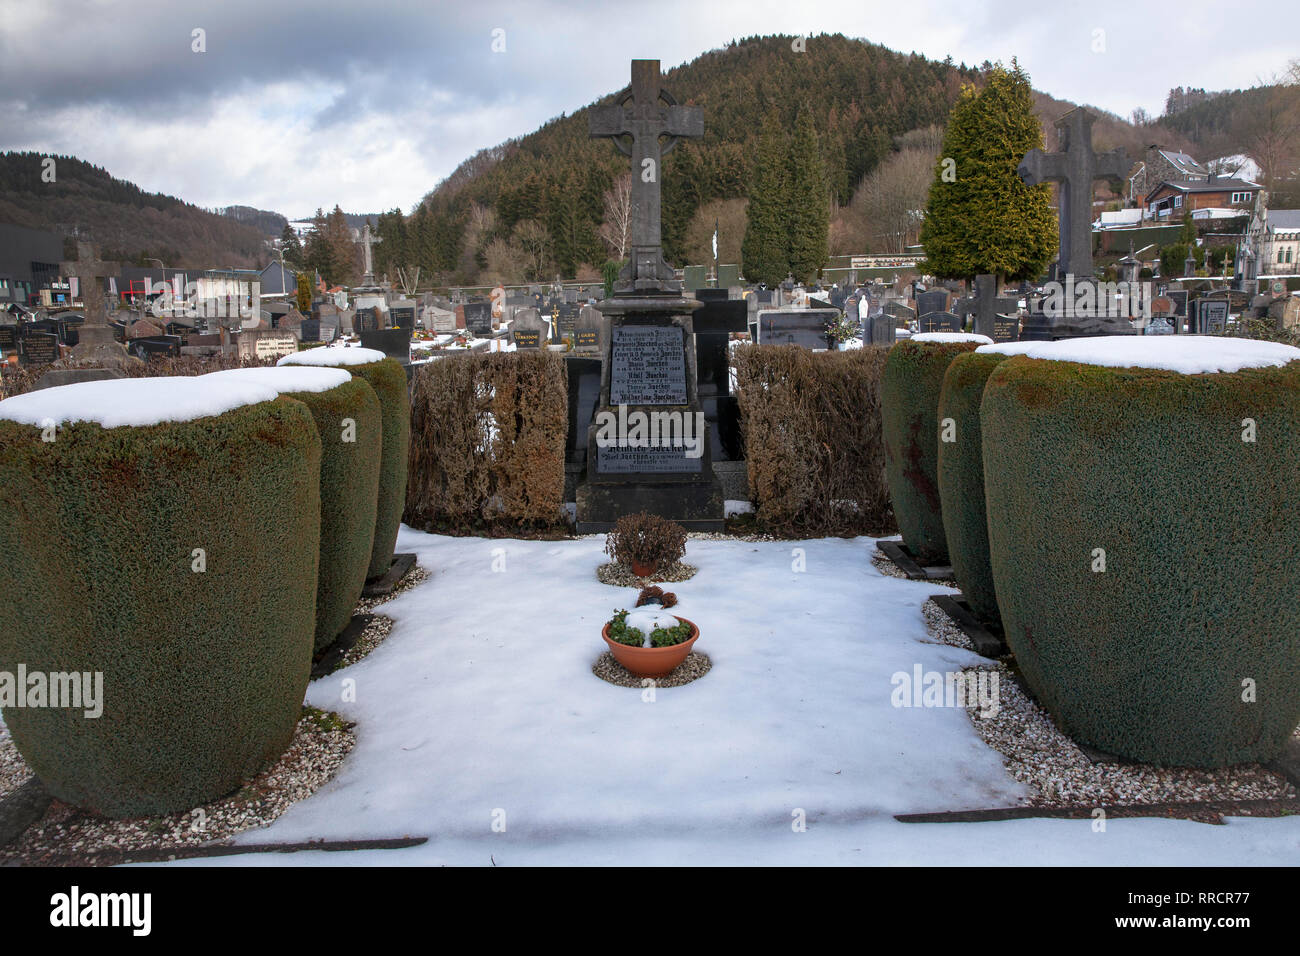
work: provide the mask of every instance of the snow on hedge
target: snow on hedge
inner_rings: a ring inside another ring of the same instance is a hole
[[[1231,373],[1247,368],[1278,367],[1300,359],[1300,349],[1279,343],[1217,336],[1119,336],[1082,337],[1051,342],[1015,343],[1026,347],[1022,353],[1029,357],[1109,367],[1167,370],[1187,374]],[[993,350],[981,347],[980,352]]]
[[[222,378],[215,374],[198,376],[127,378],[78,383],[42,389],[0,401],[0,419],[44,427],[79,422],[94,422],[106,428],[152,426],[167,422],[184,422],[221,414],[243,406],[273,400],[286,388],[255,378]]]
[[[381,361],[387,357],[382,351],[357,347],[350,348],[330,347],[318,347],[283,357],[278,362],[278,366],[307,366],[336,367],[362,365]]]
[[[276,389],[279,394],[297,392],[323,392],[339,386],[351,380],[351,374],[339,368],[299,366],[263,367],[232,369],[209,373],[203,377],[227,381],[262,384]]]
[[[1026,354],[1032,349],[1045,343],[1039,341],[1027,341],[1023,342],[1009,342],[995,343],[978,347],[975,351],[982,354],[999,354],[1009,356]]]
[[[973,342],[982,344],[993,344],[993,340],[989,337],[981,334],[971,333],[941,332],[916,333],[910,337],[910,341],[926,343],[952,343]]]

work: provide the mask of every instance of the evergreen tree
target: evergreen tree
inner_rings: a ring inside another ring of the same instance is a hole
[[[790,271],[798,281],[809,282],[814,280],[826,263],[828,252],[829,224],[829,195],[825,170],[811,111],[800,108],[794,134],[790,142],[787,164],[787,184],[784,193],[786,209],[785,222],[788,233],[788,257]]]
[[[312,281],[306,272],[300,272],[297,277],[296,304],[299,311],[305,315],[310,314],[313,294]]]
[[[784,280],[790,268],[787,247],[784,198],[787,160],[785,141],[778,116],[773,112],[766,117],[760,138],[749,196],[747,227],[742,244],[742,272],[749,282],[765,282],[773,287]]]
[[[920,237],[930,271],[942,278],[969,278],[984,272],[1004,278],[1031,279],[1039,277],[1056,253],[1058,234],[1049,185],[1025,186],[1016,174],[1017,166],[1030,149],[1044,147],[1041,128],[1033,110],[1033,95],[1028,76],[1013,59],[1011,70],[993,65],[982,89],[966,86],[951,111],[928,200]]]
[[[290,224],[285,224],[280,240],[282,257],[285,264],[296,269],[301,269],[303,265],[304,248],[297,234]]]

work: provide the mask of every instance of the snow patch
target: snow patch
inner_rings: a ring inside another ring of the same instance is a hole
[[[351,380],[351,374],[340,369],[302,366],[267,367],[231,369],[209,373],[202,377],[228,381],[257,383],[276,389],[279,394],[298,392],[323,392],[342,385]]]
[[[1279,343],[1215,336],[1184,335],[1155,337],[1122,335],[1078,338],[1053,342],[1019,343],[1031,346],[1020,353],[1029,357],[1109,367],[1165,370],[1188,374],[1231,373],[1246,368],[1278,367],[1300,359],[1300,349]]]
[[[916,342],[928,343],[949,343],[972,342],[992,345],[993,341],[989,336],[973,333],[937,332],[913,334],[909,340]]]
[[[282,357],[276,365],[336,367],[362,365],[381,361],[387,357],[382,351],[358,347],[347,348],[327,347],[319,347]]]

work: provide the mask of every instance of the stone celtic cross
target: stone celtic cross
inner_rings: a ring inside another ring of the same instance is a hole
[[[1055,121],[1061,137],[1060,151],[1048,153],[1035,149],[1026,154],[1016,170],[1027,186],[1049,181],[1058,183],[1059,237],[1059,278],[1070,274],[1091,279],[1093,275],[1092,252],[1092,204],[1093,182],[1098,179],[1119,180],[1128,172],[1129,164],[1123,148],[1099,155],[1092,150],[1091,129],[1095,116],[1080,106]]]
[[[364,270],[363,283],[370,284],[374,283],[373,266],[373,258],[372,247],[375,243],[382,242],[381,237],[372,235],[368,221],[363,227],[360,237],[354,241],[362,245],[364,260]]]
[[[589,135],[593,138],[610,137],[622,154],[631,157],[632,177],[629,260],[620,275],[616,288],[620,291],[662,291],[676,288],[672,269],[663,259],[661,243],[661,160],[681,138],[697,138],[703,136],[703,116],[701,108],[680,106],[662,86],[658,60],[633,60],[631,66],[632,84],[617,95],[615,105],[592,107],[589,116]]]
[[[84,306],[85,319],[84,326],[93,327],[107,327],[107,313],[103,292],[99,280],[104,277],[117,274],[121,263],[100,261],[91,243],[78,241],[78,260],[74,262],[62,262],[60,267],[65,277],[77,277]]]

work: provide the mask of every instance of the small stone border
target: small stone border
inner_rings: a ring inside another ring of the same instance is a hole
[[[654,688],[671,688],[690,683],[704,676],[711,670],[712,664],[711,660],[707,655],[692,651],[682,663],[667,675],[659,678],[644,678],[634,675],[620,664],[609,651],[605,651],[592,665],[592,673],[597,677],[609,683],[622,687],[642,689],[644,681],[653,681]]]
[[[102,854],[162,853],[169,849],[219,842],[244,831],[269,825],[293,804],[311,795],[334,776],[355,744],[354,727],[336,714],[305,707],[293,739],[277,762],[230,796],[195,809],[161,816],[130,819],[113,819],[88,812],[54,800],[43,816],[10,844],[0,848],[0,865],[86,865]],[[0,749],[0,765],[20,757],[11,745]]]
[[[997,714],[982,718],[975,707],[965,708],[973,727],[986,744],[1004,756],[1007,773],[1031,790],[1025,806],[1043,808],[1096,807],[1262,800],[1296,800],[1300,793],[1283,775],[1256,763],[1218,769],[1170,768],[1134,763],[1094,763],[1072,739],[1062,732],[1027,692],[1008,663],[995,660],[962,671],[990,671],[998,673],[999,707]],[[968,638],[932,600],[921,609],[933,641],[975,651]]]
[[[382,595],[359,598],[353,614],[360,614],[370,612],[376,607],[425,582],[430,576],[430,572],[422,566],[416,565],[388,592]]]
[[[698,568],[679,561],[669,566],[666,571],[647,577],[639,577],[629,569],[615,562],[609,562],[600,566],[596,570],[597,579],[602,583],[613,586],[642,588],[652,583],[675,583],[689,580],[698,572]]]

